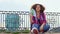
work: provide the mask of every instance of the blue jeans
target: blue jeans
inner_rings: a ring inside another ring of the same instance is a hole
[[[32,24],[31,28],[37,28],[38,32],[40,29],[40,25],[38,24]],[[49,30],[50,27],[47,23],[45,26],[44,24],[43,31],[45,32]]]

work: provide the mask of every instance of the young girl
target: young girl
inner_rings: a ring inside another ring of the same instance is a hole
[[[34,4],[31,9],[30,17],[31,27],[31,32],[35,34],[38,34],[39,32],[43,32],[41,33],[48,31],[50,27],[47,23],[46,20],[45,14],[44,13],[45,7],[43,5],[39,4]]]

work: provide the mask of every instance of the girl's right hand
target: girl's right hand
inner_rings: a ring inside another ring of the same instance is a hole
[[[35,22],[32,20],[31,23],[32,24]]]

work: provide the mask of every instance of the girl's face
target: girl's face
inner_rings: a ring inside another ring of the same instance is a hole
[[[40,5],[37,5],[36,7],[36,11],[39,12],[41,10]]]

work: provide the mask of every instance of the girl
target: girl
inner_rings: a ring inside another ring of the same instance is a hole
[[[41,33],[48,31],[50,27],[47,23],[46,20],[45,14],[44,13],[45,7],[43,5],[39,4],[34,4],[31,9],[30,17],[31,27],[31,32],[35,34],[38,34],[39,32],[43,32]]]

